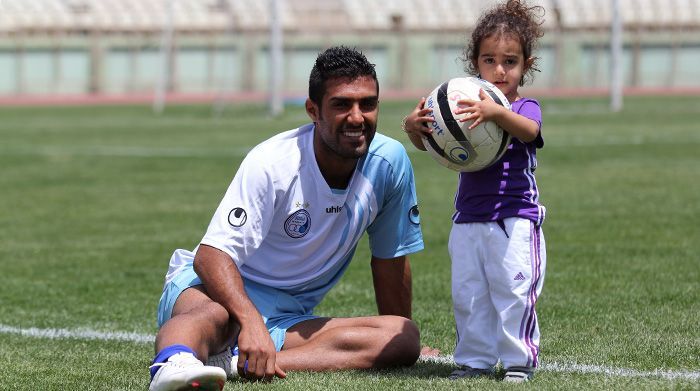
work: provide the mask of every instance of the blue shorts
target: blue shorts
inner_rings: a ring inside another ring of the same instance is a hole
[[[312,314],[312,308],[303,305],[304,300],[303,296],[297,297],[282,290],[262,285],[247,279],[243,279],[245,289],[248,296],[262,316],[275,346],[277,351],[281,350],[284,344],[286,331],[297,323],[307,320],[319,318]],[[159,302],[157,318],[159,328],[172,316],[173,307],[178,297],[186,289],[203,283],[194,271],[191,265],[186,265],[165,287]]]

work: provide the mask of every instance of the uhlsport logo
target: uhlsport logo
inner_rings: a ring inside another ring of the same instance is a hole
[[[418,205],[414,205],[409,211],[409,218],[410,222],[416,225],[420,224],[420,216],[419,212]]]
[[[469,152],[464,148],[460,146],[461,147],[455,147],[450,150],[449,153],[450,158],[454,161],[458,163],[466,162],[469,158]]]
[[[326,213],[339,213],[342,211],[343,207],[344,206],[332,206],[330,207],[326,207]]]
[[[300,238],[304,236],[308,233],[310,226],[310,214],[304,209],[300,209],[293,213],[286,219],[284,228],[287,235],[293,238]]]
[[[237,207],[230,211],[228,216],[228,220],[231,226],[236,227],[241,227],[246,223],[247,219],[247,214],[243,208]]]
[[[437,121],[438,120],[434,120],[431,124],[433,128],[433,131],[438,135],[442,135],[444,132],[443,128],[441,127]],[[435,104],[432,94],[428,99],[426,103],[426,107],[429,108],[434,108]]]

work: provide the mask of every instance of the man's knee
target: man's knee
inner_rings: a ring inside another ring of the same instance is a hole
[[[196,286],[183,291],[174,306],[171,317],[166,323],[172,322],[189,324],[198,328],[208,334],[217,334],[223,332],[225,333],[231,322],[228,312],[224,307],[210,298],[200,287]]]
[[[198,290],[189,288],[182,293],[175,304],[171,317],[161,327],[156,338],[156,346],[158,350],[175,343],[187,345],[197,352],[197,357],[206,357],[210,354],[215,354],[221,351],[233,341],[239,330],[238,325],[231,321],[229,314],[224,307],[208,298],[205,294]]]
[[[223,306],[211,299],[205,291],[203,287],[198,285],[185,289],[178,297],[173,307],[172,313],[172,317],[185,314],[192,316],[199,316],[210,317],[215,319],[228,318],[228,313]]]
[[[420,333],[418,328],[412,320],[397,316],[387,316],[385,320],[386,340],[385,347],[380,353],[377,361],[378,367],[405,366],[413,365],[419,357],[420,353]]]

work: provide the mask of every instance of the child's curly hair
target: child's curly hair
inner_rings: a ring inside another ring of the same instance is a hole
[[[475,28],[472,32],[471,39],[464,51],[463,56],[466,72],[475,75],[479,74],[477,64],[481,42],[486,38],[494,36],[509,36],[518,39],[522,48],[525,61],[532,57],[532,64],[524,70],[523,76],[520,82],[520,87],[533,79],[535,70],[539,72],[537,65],[538,58],[533,56],[532,54],[537,45],[538,39],[543,36],[540,18],[544,17],[544,8],[540,6],[529,6],[520,0],[507,0],[506,2],[494,7],[480,17]]]

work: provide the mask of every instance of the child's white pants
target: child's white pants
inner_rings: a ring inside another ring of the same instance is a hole
[[[545,240],[541,229],[529,220],[521,218],[508,218],[498,222],[453,224],[448,244],[452,265],[452,294],[457,333],[457,341],[454,357],[457,365],[467,365],[474,368],[491,368],[500,360],[505,368],[513,366],[536,367],[538,363],[539,343],[540,338],[535,306],[543,285],[546,260]]]

